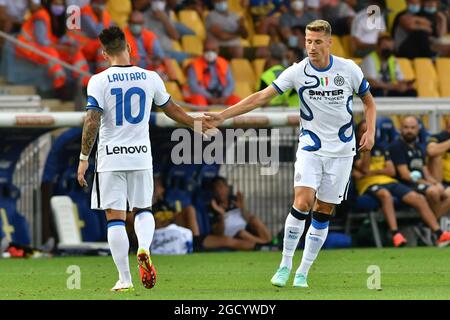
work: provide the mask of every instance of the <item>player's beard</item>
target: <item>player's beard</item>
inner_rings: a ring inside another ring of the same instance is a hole
[[[412,134],[405,134],[407,135],[403,135],[403,140],[407,143],[413,143],[417,138],[418,137]]]

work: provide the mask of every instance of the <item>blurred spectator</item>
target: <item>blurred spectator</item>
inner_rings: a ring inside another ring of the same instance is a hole
[[[373,96],[417,96],[416,90],[413,87],[413,81],[408,81],[404,80],[400,67],[394,56],[394,40],[387,34],[380,34],[377,44],[376,50],[372,52],[363,59],[361,67],[365,77],[369,82],[371,87],[371,92]]]
[[[244,17],[240,17],[236,14],[228,10],[228,0],[214,0],[214,10],[207,15],[205,22],[205,27],[207,31],[208,37],[215,39],[218,41],[221,50],[226,50],[228,55],[232,58],[242,58],[244,54],[243,48],[241,42],[241,38],[248,38],[248,32],[245,26]]]
[[[441,233],[437,220],[423,195],[415,191],[393,178],[395,175],[395,168],[388,151],[376,144],[370,152],[363,152],[357,155],[357,159],[355,160],[352,175],[355,179],[356,183],[356,187],[359,195],[367,194],[373,196],[380,201],[382,210],[392,235],[392,240],[395,247],[403,246],[407,242],[404,236],[398,230],[398,226],[395,214],[395,210],[393,196],[397,197],[401,201],[417,210],[423,220],[431,229]],[[358,124],[356,132],[358,142],[366,130],[367,126],[365,119]]]
[[[167,0],[167,5],[166,7],[169,13],[169,16],[180,10],[193,10],[197,11],[198,14],[201,19],[203,19],[203,7],[200,1],[200,5],[197,5],[199,1],[192,3],[192,6],[187,3],[183,4],[183,3],[179,4],[179,1],[175,0]],[[184,24],[179,22],[174,21],[174,24],[176,29],[179,34],[180,38],[184,36],[185,35],[195,35],[194,31]]]
[[[174,21],[170,18],[170,11],[165,1],[152,1],[150,4],[150,0],[133,0],[133,10],[138,10],[144,14],[144,26],[156,34],[166,55],[171,58],[175,59],[181,64],[185,59],[190,57],[190,55],[184,52],[173,50],[173,41],[180,41],[181,38]]]
[[[228,61],[218,55],[219,47],[218,42],[212,38],[208,38],[204,44],[204,55],[193,60],[188,67],[188,82],[190,95],[186,95],[185,101],[199,106],[216,105],[233,105],[241,100],[233,94],[235,84]]]
[[[286,54],[286,57],[287,61],[286,66],[290,66],[294,63],[297,63],[303,60],[305,56],[304,51],[297,47],[288,47]]]
[[[395,45],[395,49],[399,57],[413,58],[420,57],[432,57],[434,54],[431,48],[431,44],[430,37],[433,33],[432,21],[420,15],[421,9],[421,0],[407,0],[407,9],[397,14],[394,21],[392,34],[394,35]]]
[[[31,14],[28,20],[23,24],[21,32],[18,39],[51,56],[69,63],[79,68],[83,71],[89,71],[87,63],[76,42],[69,34],[66,34],[65,13],[65,5],[64,0],[49,0],[44,2],[45,7],[33,4],[30,7]],[[62,88],[66,82],[66,74],[63,68],[59,63],[51,62],[47,59],[27,49],[17,46],[16,51],[17,55],[22,58],[27,59],[41,65],[46,65],[49,69],[49,73],[53,80],[53,85],[55,89]],[[83,77],[82,84],[87,87],[88,77]],[[79,78],[79,73],[73,73],[73,78]]]
[[[433,51],[440,55],[448,55],[450,47],[443,39],[448,33],[447,18],[444,13],[440,9],[440,4],[438,0],[423,0],[423,6],[422,10],[419,14],[419,16],[422,16],[431,22],[432,33],[430,36],[430,40]]]
[[[249,12],[253,21],[255,25],[255,30],[257,34],[268,34],[272,36],[276,35],[277,33],[278,20],[279,16],[277,14],[281,13],[281,10],[284,9],[282,0],[242,0],[241,2],[243,7]]]
[[[437,134],[433,135],[429,137],[426,151],[429,158],[428,168],[432,174],[438,181],[443,182],[444,186],[449,187],[450,185],[450,117],[447,117],[446,122],[446,129]]]
[[[419,124],[416,118],[412,116],[408,116],[403,119],[402,123],[400,139],[391,144],[389,150],[397,171],[397,178],[403,183],[407,185],[416,191],[426,196],[428,202],[436,217],[439,218],[447,213],[450,208],[450,188],[443,185],[431,175],[426,165],[425,157],[426,155],[417,141],[419,130]]]
[[[175,77],[173,74],[170,78],[168,71],[171,69],[166,67],[167,62],[162,48],[157,36],[151,31],[145,28],[144,27],[144,17],[142,13],[138,11],[133,11],[129,17],[128,25],[124,29],[125,36],[131,48],[130,58],[131,57],[132,64],[148,70],[152,70],[158,73],[165,82]]]
[[[315,20],[320,18],[318,14],[312,11],[305,10],[305,4],[303,0],[290,0],[290,7],[292,9],[287,12],[282,14],[279,19],[279,34],[285,43],[288,43],[292,48],[294,40],[298,43],[302,43],[293,39],[299,35],[293,35],[292,28],[296,27],[300,27],[303,33],[307,24]]]
[[[277,43],[269,46],[270,55],[266,62],[265,69],[258,81],[257,88],[257,92],[265,88],[271,84],[285,69],[288,65],[286,47],[281,43]],[[269,106],[299,106],[299,100],[298,95],[295,90],[289,90],[280,95],[276,96],[270,101]]]
[[[121,28],[123,28],[127,25],[127,21],[130,14],[132,10],[131,0],[108,0],[106,5],[106,9],[109,14],[110,14],[111,18],[111,19],[115,24]]]
[[[14,0],[16,1],[8,0],[0,0],[0,30],[4,31],[7,33],[16,33],[20,32],[21,25],[24,21],[24,17],[27,10],[30,4],[39,5],[41,0]]]
[[[239,191],[236,196],[232,194],[225,178],[221,177],[216,177],[211,181],[213,196],[211,203],[210,219],[212,226],[213,234],[220,236],[225,236],[233,238],[237,238],[242,240],[261,245],[268,244],[272,238],[268,229],[259,218],[250,214],[246,209],[243,195]]]
[[[371,0],[369,5],[375,5],[379,7],[380,11],[374,10],[368,13],[366,8],[364,8],[356,14],[351,25],[352,47],[355,56],[359,57],[363,57],[376,49],[377,42],[379,34],[386,32],[386,24],[384,18],[384,12],[386,8],[385,0]]]
[[[324,19],[330,22],[331,26],[332,26],[333,34],[338,35],[345,35],[350,34],[351,26],[356,13],[354,9],[357,4],[357,0],[344,0],[338,2],[334,4],[329,4],[322,9],[324,15]]]
[[[101,45],[98,36],[103,29],[112,25],[112,21],[110,16],[106,9],[106,0],[91,0],[91,3],[81,8],[81,33],[78,33],[78,40],[81,44],[83,53],[89,62],[95,62],[95,67],[97,73],[105,69],[109,66],[102,54]]]
[[[303,27],[299,26],[295,26],[291,28],[291,32],[289,36],[285,39],[288,40],[283,42],[289,47],[287,48],[296,48],[301,49],[303,53],[306,53],[305,44],[305,35]]]
[[[67,0],[66,3],[67,1],[67,6],[74,5],[75,5],[81,8],[89,4],[91,0]]]

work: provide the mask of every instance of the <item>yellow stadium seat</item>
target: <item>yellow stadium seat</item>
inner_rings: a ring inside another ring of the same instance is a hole
[[[265,34],[255,34],[252,38],[252,47],[265,47],[269,45],[270,43],[270,36]]]
[[[228,0],[228,7],[229,11],[233,12],[239,15],[244,15],[246,11],[246,10],[241,4],[241,0]]]
[[[180,44],[177,40],[172,40],[172,49],[175,51],[182,51],[182,48]]]
[[[341,40],[344,51],[348,56],[348,57],[352,57],[354,52],[353,53],[351,39],[351,35],[345,35],[341,37]]]
[[[242,81],[236,81],[235,83],[235,87],[234,94],[240,98],[243,99],[252,94],[253,92],[252,88],[248,82]]]
[[[230,63],[233,76],[233,77],[236,82],[240,81],[250,83],[248,84],[252,87],[254,86],[256,81],[255,74],[252,67],[250,63],[247,59],[232,59]]]
[[[440,92],[441,97],[450,97],[450,58],[437,58],[436,61],[436,68],[438,76],[438,80]]]
[[[199,56],[203,54],[203,43],[201,39],[197,36],[195,35],[184,35],[181,40],[183,51],[193,55]]]
[[[386,5],[389,10],[388,19],[388,30],[391,31],[393,24],[394,21],[397,14],[405,9],[406,9],[406,1],[404,0],[386,0]]]
[[[256,82],[255,87],[257,84],[258,80],[261,76],[261,75],[265,70],[264,71],[266,60],[267,59],[260,58],[252,61],[253,69],[255,74]]]
[[[174,100],[179,101],[183,101],[183,96],[177,82],[173,81],[168,81],[170,82],[165,82],[165,84],[167,91],[171,96]]]
[[[203,40],[205,39],[206,35],[205,27],[202,19],[195,10],[182,10],[178,12],[179,22],[184,24],[194,31],[196,34],[196,36]]]
[[[414,58],[413,62],[416,73],[416,85],[419,98],[420,97],[439,97],[438,85],[438,81],[437,74],[435,68],[431,59],[427,58]]]
[[[179,22],[178,19],[178,18],[174,10],[170,10],[169,14],[170,18],[171,19],[175,22]]]
[[[176,76],[176,79],[180,85],[182,85],[186,83],[186,79],[184,74],[181,68],[178,63],[175,59],[169,59],[171,66],[175,72]]]
[[[336,55],[340,57],[344,57],[344,58],[348,57],[348,55],[345,51],[340,39],[338,36],[333,35],[332,38],[331,54]]]
[[[416,77],[412,64],[411,60],[410,60],[407,58],[396,58],[397,62],[398,63],[403,74],[403,76],[405,80],[412,80],[416,79]]]
[[[118,27],[124,28],[127,24],[128,19],[130,14],[132,10],[131,0],[109,0],[106,5],[106,9],[111,16],[112,21],[117,24]]]
[[[246,47],[250,47],[250,43],[249,40],[242,38],[240,40],[241,46],[245,48]]]
[[[357,65],[359,65],[360,67],[362,60],[362,58],[355,57],[353,57],[349,59],[353,60]]]

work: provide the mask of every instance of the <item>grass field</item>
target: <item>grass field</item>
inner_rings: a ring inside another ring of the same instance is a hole
[[[171,300],[200,299],[204,300],[227,299],[375,299],[450,299],[450,249],[424,248],[382,249],[323,250],[309,274],[309,289],[295,289],[291,287],[292,276],[287,288],[276,288],[270,285],[270,279],[279,263],[280,252],[253,252],[209,253],[180,256],[154,256],[153,260],[158,270],[158,278],[156,287],[150,290],[144,289],[140,284],[134,257],[130,256],[134,283],[136,290],[132,293],[113,293],[108,291],[117,281],[117,274],[111,257],[59,257],[48,259],[0,259],[0,300],[7,299],[160,299]],[[79,265],[81,272],[81,290],[68,290],[66,284],[69,274],[65,272],[70,265]],[[366,281],[370,275],[366,269],[371,265],[378,265],[381,271],[381,290],[368,290]],[[295,269],[298,265],[301,256],[299,251],[294,260]]]

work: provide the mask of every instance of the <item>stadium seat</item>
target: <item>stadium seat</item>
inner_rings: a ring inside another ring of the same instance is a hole
[[[437,74],[435,68],[431,59],[427,58],[414,58],[413,62],[416,73],[416,85],[418,93],[418,97],[428,97],[435,98],[439,97],[438,85],[438,81]]]
[[[339,37],[335,35],[332,35],[332,39],[331,54],[346,58],[350,56],[348,54],[345,50],[343,46]]]
[[[439,88],[441,97],[450,97],[450,58],[437,58],[436,61],[436,71],[437,69]]]
[[[348,57],[352,57],[354,52],[353,51],[351,39],[351,35],[345,35],[340,38],[344,51],[348,56]]]
[[[241,1],[242,0],[229,0],[228,3],[228,8],[230,12],[233,12],[239,15],[244,15],[246,12],[246,8],[242,6]]]
[[[206,37],[206,33],[204,24],[202,19],[195,10],[182,10],[178,12],[179,22],[186,25],[187,26],[194,31],[196,35],[199,39],[204,40]]]
[[[267,59],[260,58],[252,61],[252,64],[255,75],[256,81],[257,84],[258,80],[261,76],[261,75],[265,70],[264,71],[266,60]]]
[[[270,36],[265,34],[255,34],[252,38],[251,45],[252,43],[252,47],[265,47],[269,45],[270,43]]]
[[[247,82],[241,81],[236,81],[235,83],[235,87],[234,94],[238,97],[242,99],[243,99],[250,95],[254,92],[251,85]]]
[[[181,41],[184,53],[185,52],[191,54],[195,56],[201,56],[203,53],[203,44],[202,39],[195,35],[186,35],[182,37]]]
[[[351,60],[353,60],[356,64],[360,66],[362,61],[362,58],[354,57],[352,57]]]
[[[132,6],[131,1],[115,0],[109,0],[106,4],[106,9],[109,14],[110,14],[111,18],[111,19],[115,24],[121,28],[124,28],[127,24],[129,16],[132,10]]]
[[[376,123],[376,128],[375,143],[386,149],[397,137],[399,134],[394,125],[394,124],[393,120],[387,117],[378,117]]]
[[[411,60],[407,58],[396,58],[397,61],[403,74],[405,80],[415,80],[416,78],[415,72],[412,64]]]
[[[255,84],[256,80],[254,72],[252,67],[250,63],[247,59],[232,59],[231,62],[231,69],[233,76],[234,80],[237,82],[241,81],[242,82],[247,82],[252,88]]]
[[[165,84],[167,91],[171,96],[174,100],[179,101],[184,101],[183,96],[177,82],[173,81],[168,81],[170,82],[165,82]]]
[[[172,40],[172,49],[175,51],[181,51],[183,50],[181,45],[179,41],[175,40]]]
[[[387,0],[386,3],[387,8],[389,9],[388,14],[388,23],[387,27],[389,32],[392,32],[393,23],[397,14],[405,9],[406,9],[406,1],[404,0]]]
[[[109,251],[109,246],[107,242],[86,242],[82,241],[81,234],[79,227],[79,223],[77,220],[76,212],[74,208],[74,204],[69,196],[53,196],[50,201],[52,211],[54,218],[59,241],[57,248],[62,251],[69,250],[76,250],[91,251],[89,250]]]
[[[186,83],[186,79],[184,74],[180,66],[177,61],[178,60],[172,59],[168,59],[169,63],[171,64],[171,68],[175,71],[176,78],[174,79],[181,85],[182,85]]]

